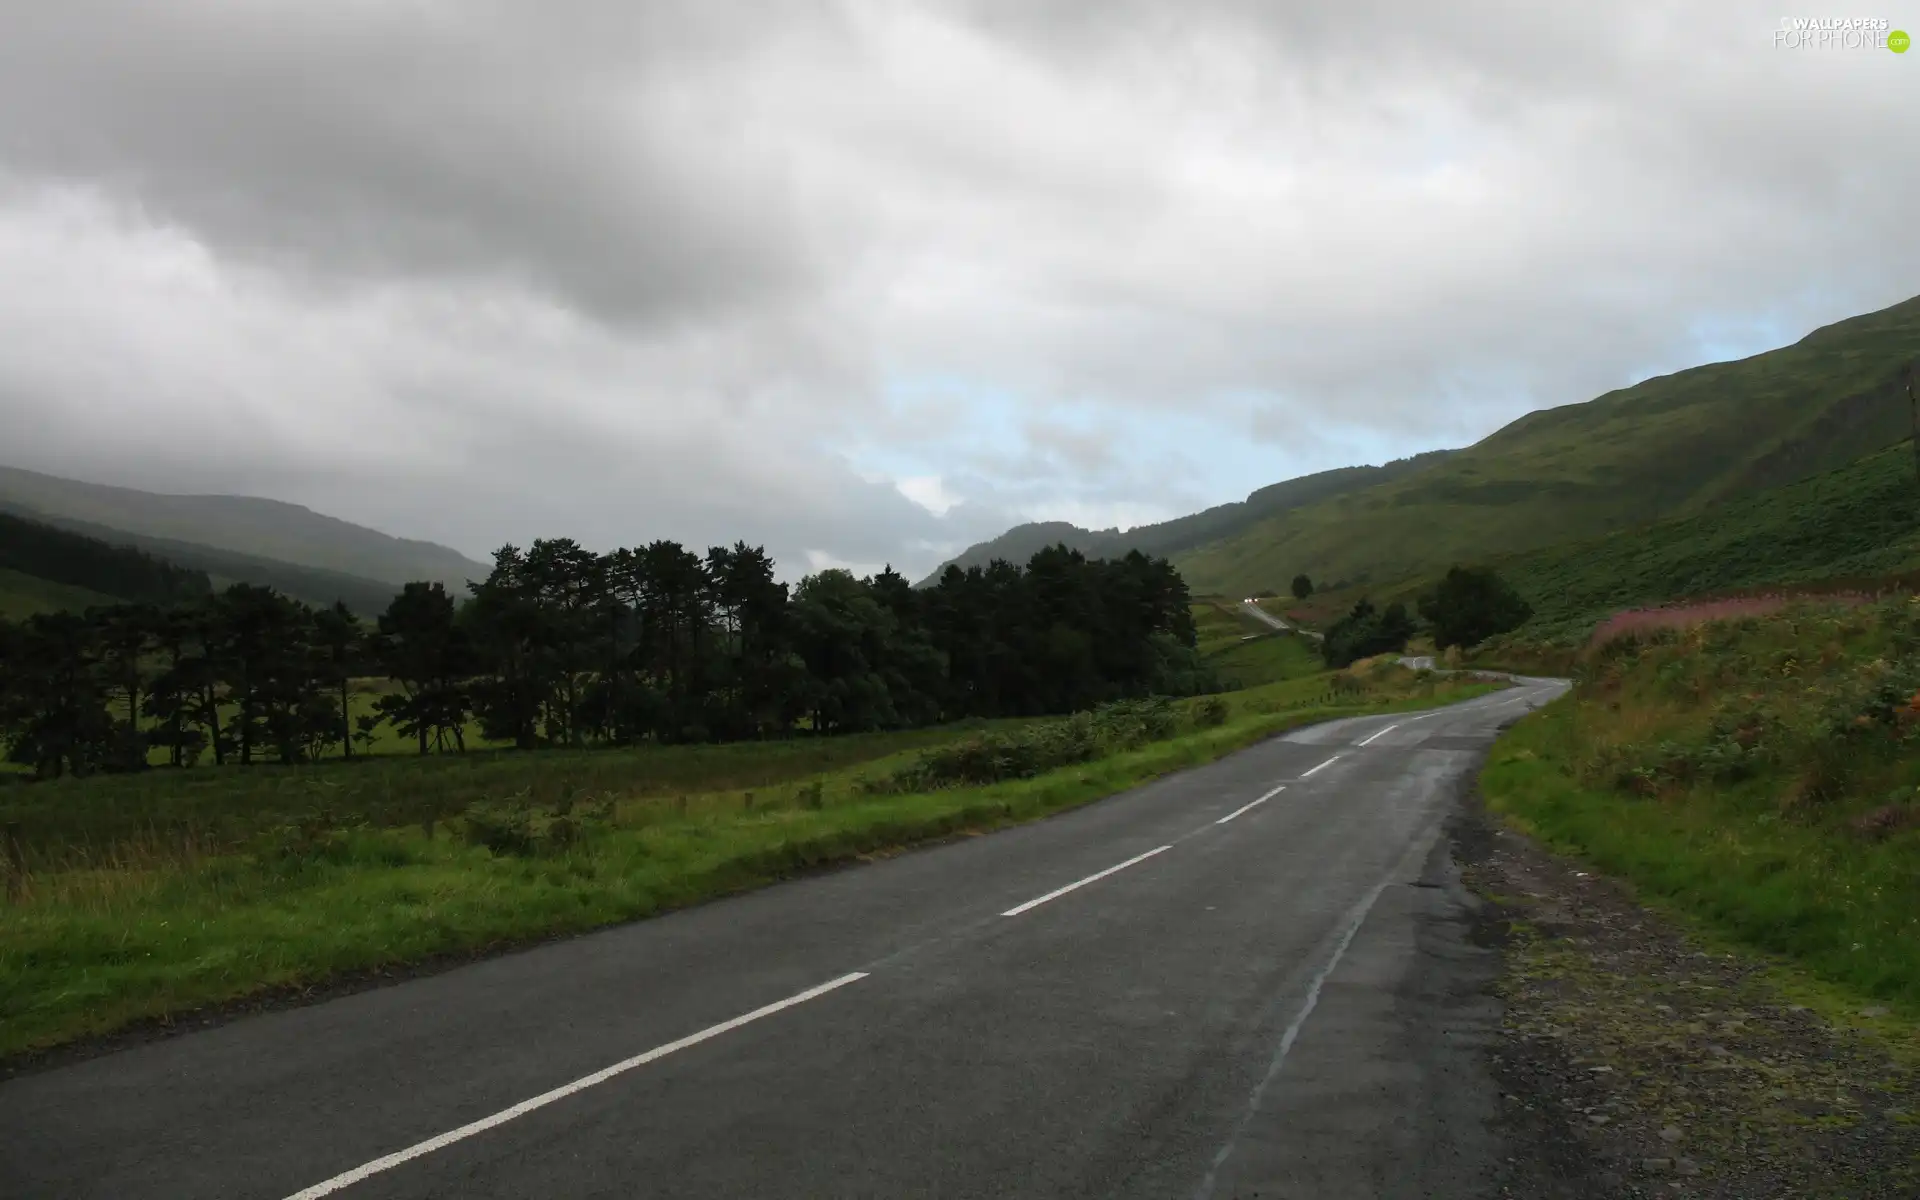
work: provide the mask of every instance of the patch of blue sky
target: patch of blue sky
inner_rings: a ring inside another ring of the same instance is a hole
[[[1256,392],[1220,395],[1172,410],[1086,398],[1072,401],[1036,400],[988,381],[933,375],[903,375],[890,380],[886,393],[891,417],[874,435],[842,449],[854,469],[872,480],[888,479],[925,506],[927,497],[968,500],[969,483],[992,489],[995,499],[1027,519],[1061,519],[1123,525],[1167,518],[1240,498],[1260,487],[1306,473],[1365,462],[1379,462],[1433,448],[1432,438],[1346,424],[1301,405],[1286,420],[1261,422],[1261,435],[1255,437],[1253,411],[1280,406],[1273,396]]]

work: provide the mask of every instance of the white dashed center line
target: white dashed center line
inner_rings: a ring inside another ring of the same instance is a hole
[[[1366,739],[1357,744],[1363,747],[1369,745],[1374,741],[1395,729],[1399,727],[1398,723],[1388,726],[1378,731]]]
[[[1303,773],[1300,778],[1304,779],[1309,777],[1335,762],[1339,760],[1342,756],[1336,754],[1327,760]]]
[[[1003,918],[1015,916],[1170,849],[1172,845],[1164,845],[1154,849],[1026,902],[1002,913]]]
[[[1215,825],[1228,823],[1239,816],[1264,803],[1278,793],[1285,790],[1285,785],[1279,785],[1253,801],[1216,820]]]

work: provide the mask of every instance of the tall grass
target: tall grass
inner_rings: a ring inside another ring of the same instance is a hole
[[[1772,614],[1810,597],[1774,592],[1755,595],[1702,600],[1631,609],[1615,613],[1596,627],[1588,642],[1589,647],[1600,647],[1622,637],[1642,637],[1656,630],[1683,630],[1704,624]],[[1823,604],[1848,606],[1872,602],[1876,598],[1865,594],[1828,593],[1818,596]]]
[[[1641,629],[1605,644],[1590,660],[1587,677],[1568,698],[1519,724],[1497,747],[1481,781],[1489,803],[1561,848],[1575,852],[1747,945],[1794,959],[1818,977],[1920,1014],[1920,757],[1920,604],[1899,600],[1866,606],[1811,602],[1706,625]]]

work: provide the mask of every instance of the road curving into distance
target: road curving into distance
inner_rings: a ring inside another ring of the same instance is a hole
[[[1498,728],[1561,693],[1562,682],[1521,678],[1509,690],[1430,712],[1350,719],[1307,728],[1055,818],[810,878],[303,1008],[278,1011],[13,1079],[0,1087],[0,1195],[36,1198],[599,1197],[1341,1197],[1481,1195],[1502,1150],[1488,1124],[1495,1096],[1480,1059],[1498,1016],[1484,992],[1494,954],[1471,944],[1442,829]]]
[[[1242,610],[1262,622],[1278,631],[1288,632],[1301,634],[1316,640],[1322,640],[1324,635],[1314,631],[1294,626],[1268,612],[1255,601],[1251,599],[1241,601]]]

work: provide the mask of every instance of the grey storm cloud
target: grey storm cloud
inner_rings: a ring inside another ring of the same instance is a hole
[[[1284,475],[1343,464],[1359,445],[1408,451],[1471,440],[1531,408],[1577,401],[1647,374],[1764,346],[1914,292],[1920,256],[1906,228],[1920,179],[1908,142],[1919,57],[1775,49],[1776,13],[1749,5],[1623,3],[1569,17],[1553,6],[1362,1],[1333,6],[1139,0],[909,3],[271,3],[0,0],[0,461],[163,490],[255,491],[471,552],[554,533],[599,543],[761,541],[791,568],[893,561],[912,573],[1015,520],[1052,515],[1111,525],[1231,499]]]
[[[684,91],[731,58],[723,30],[748,16],[737,6],[602,5],[553,21],[556,10],[526,4],[104,4],[17,5],[0,48],[0,152],[25,169],[108,186],[231,251],[318,274],[475,276],[520,280],[618,315],[685,319],[810,288],[815,267],[786,202],[781,153],[713,153],[714,144],[738,135],[729,114]]]

